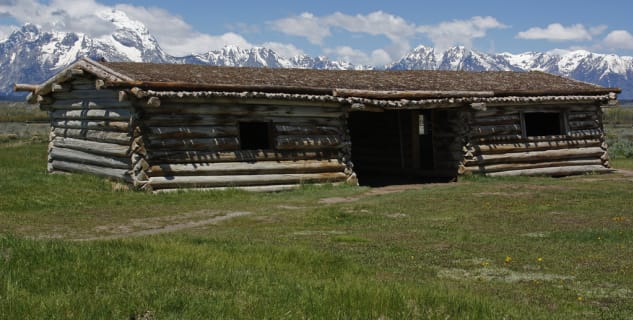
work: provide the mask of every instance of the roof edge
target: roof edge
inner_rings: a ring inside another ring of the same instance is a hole
[[[87,57],[83,57],[66,67],[44,82],[38,85],[14,84],[14,91],[30,91],[31,93],[27,99],[31,103],[37,102],[37,97],[48,94],[53,91],[53,86],[56,84],[63,83],[84,72],[89,73],[99,78],[109,81],[133,81],[133,79],[125,75],[115,71]]]

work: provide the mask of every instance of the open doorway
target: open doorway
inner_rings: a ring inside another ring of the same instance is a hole
[[[434,114],[432,110],[386,110],[382,112],[351,112],[348,121],[352,144],[352,161],[361,185],[377,186],[395,184],[421,183],[447,179],[436,172],[435,167],[438,160],[434,151]]]

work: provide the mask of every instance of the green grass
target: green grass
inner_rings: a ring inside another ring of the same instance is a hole
[[[415,190],[368,196],[368,189],[342,186],[306,187],[290,192],[262,194],[232,190],[220,192],[183,192],[154,195],[142,192],[118,191],[114,183],[93,176],[45,174],[46,144],[21,142],[0,144],[0,287],[0,319],[80,318],[101,319],[137,318],[143,315],[157,319],[224,318],[405,319],[628,319],[633,317],[633,225],[631,176],[625,174],[593,175],[562,178],[498,178],[470,177],[458,183],[431,185]],[[234,212],[251,213],[215,224],[208,224],[153,236],[125,237],[115,240],[72,241],[76,239],[132,234],[137,231],[162,228]],[[324,203],[320,199],[347,196],[357,201]],[[614,165],[630,168],[633,161],[624,159]]]

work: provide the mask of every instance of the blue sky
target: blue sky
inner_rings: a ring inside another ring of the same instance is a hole
[[[101,10],[122,9],[129,17],[145,24],[167,52],[176,55],[209,51],[231,43],[242,47],[263,46],[272,48],[284,55],[303,53],[311,55],[326,55],[333,59],[345,59],[355,63],[380,64],[395,60],[418,45],[432,46],[442,49],[455,45],[462,45],[486,52],[512,52],[566,50],[583,49],[601,53],[633,55],[633,1],[627,1],[508,1],[367,1],[296,1],[284,0],[254,1],[248,0],[215,2],[146,0],[126,1],[100,0],[0,0],[0,36],[6,36],[12,29],[26,22],[40,24],[46,29],[55,29],[59,31],[78,31],[98,36],[109,30],[94,16]]]

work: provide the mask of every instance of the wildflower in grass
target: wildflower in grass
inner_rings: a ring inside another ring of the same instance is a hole
[[[577,299],[579,301],[583,301],[583,297],[582,296],[578,296]]]
[[[512,258],[511,256],[506,256],[505,260],[503,261],[507,264],[511,263],[513,259]]]
[[[543,262],[543,258],[541,257],[539,257],[536,259],[538,263],[542,263]]]
[[[481,266],[484,267],[490,266],[488,265],[491,264],[487,261],[483,261],[482,263],[481,261]]]

